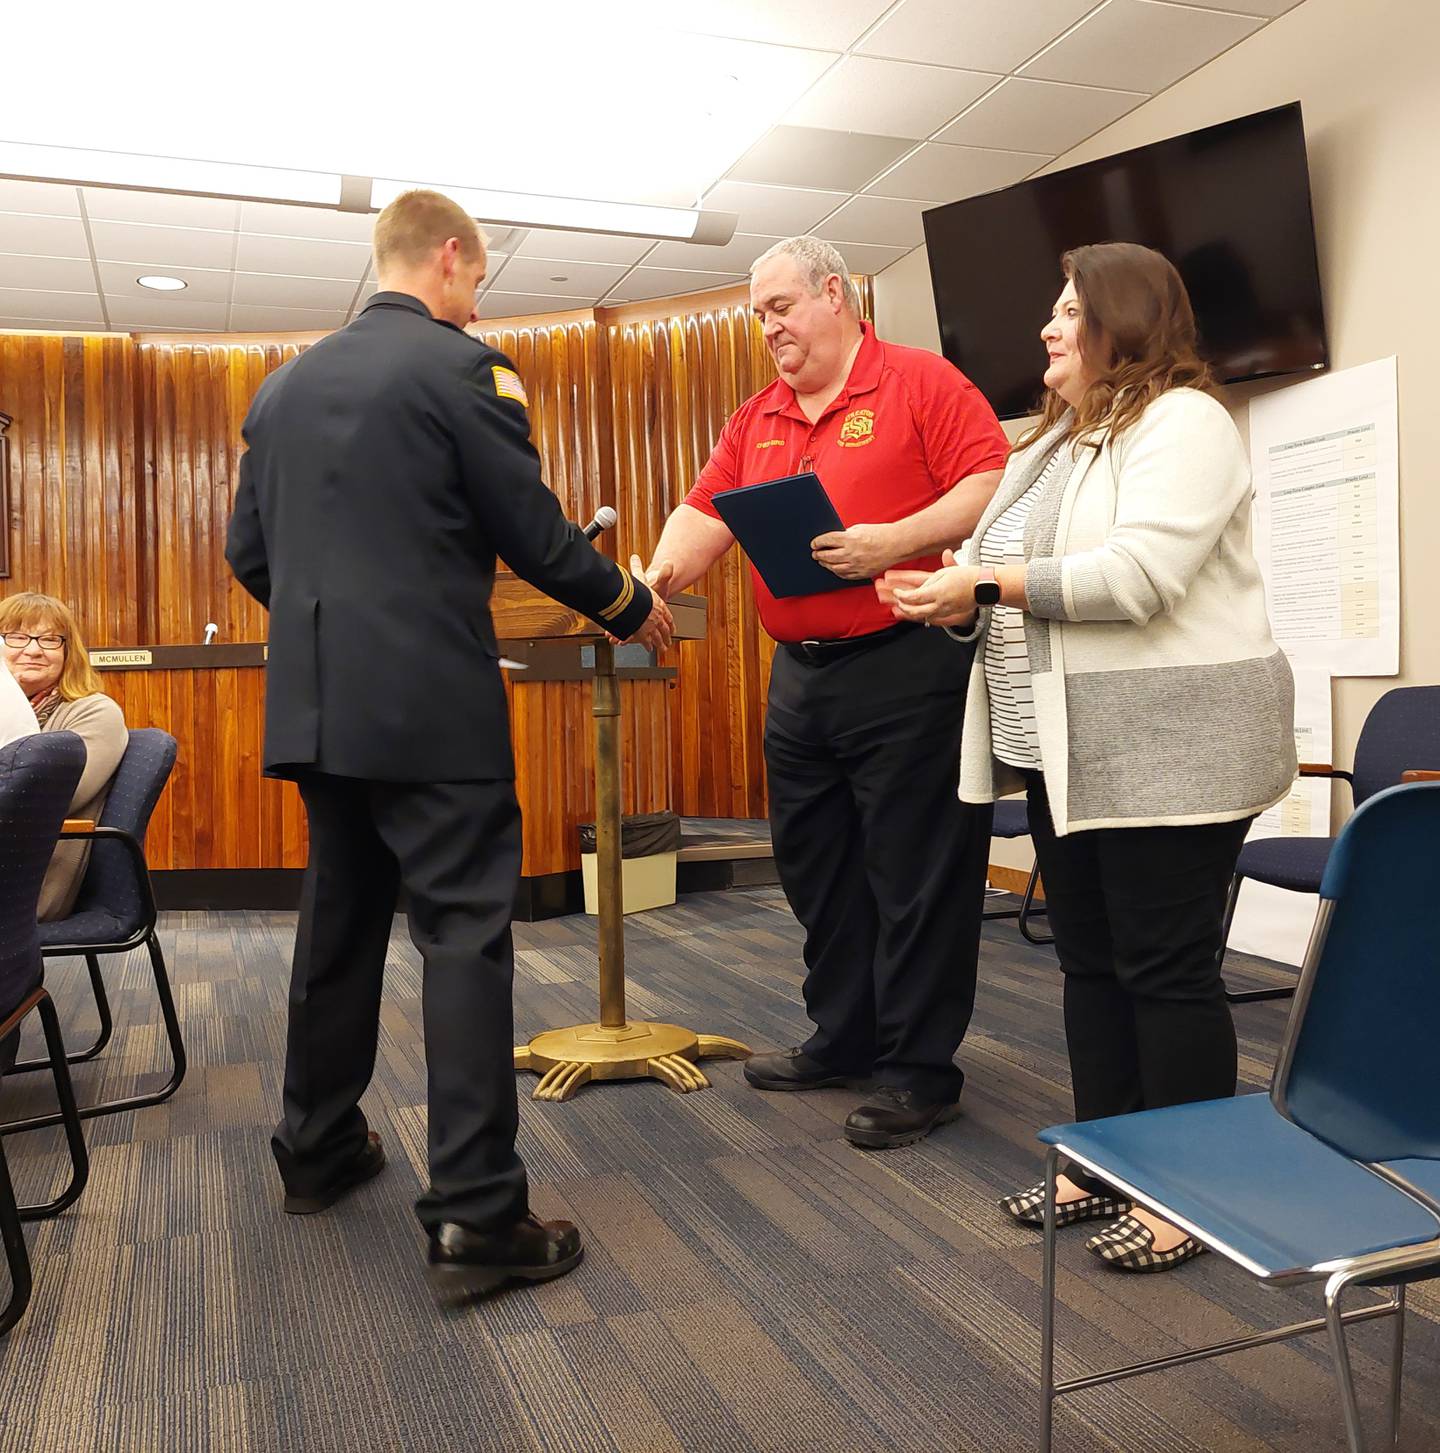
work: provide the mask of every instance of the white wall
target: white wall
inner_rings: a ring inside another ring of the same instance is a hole
[[[1440,351],[1440,60],[1440,4],[1433,0],[1305,0],[1299,7],[1052,163],[1053,171],[1292,100],[1303,102],[1321,276],[1333,368],[1343,368],[1398,354],[1400,403],[1401,669],[1400,676],[1335,681],[1335,760],[1348,766],[1360,726],[1374,699],[1394,685],[1440,683],[1440,430],[1440,411],[1426,384]],[[881,336],[939,351],[926,256],[921,248],[880,274],[875,281],[877,328]],[[1241,428],[1254,386],[1229,390]],[[1025,861],[1003,855],[997,844],[996,862]]]

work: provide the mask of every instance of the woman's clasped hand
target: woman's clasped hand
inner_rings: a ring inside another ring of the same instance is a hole
[[[942,554],[943,568],[933,572],[896,569],[889,570],[874,582],[880,600],[889,606],[897,619],[938,626],[965,627],[971,625],[976,612],[974,586],[981,573],[977,567],[957,564],[953,550],[947,550]]]

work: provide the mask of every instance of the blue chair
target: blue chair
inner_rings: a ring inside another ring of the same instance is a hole
[[[1440,768],[1440,686],[1396,688],[1385,693],[1369,712],[1356,745],[1353,773],[1325,764],[1301,764],[1300,777],[1339,779],[1350,783],[1354,807],[1358,807],[1380,790],[1399,784],[1408,770]],[[1242,848],[1227,904],[1223,944],[1227,939],[1245,878],[1295,892],[1317,894],[1334,839],[1327,837],[1277,837],[1248,843]],[[1241,991],[1226,989],[1226,998],[1233,1003],[1291,998],[1295,991],[1293,986]]]
[[[0,1236],[12,1284],[9,1299],[0,1312],[0,1336],[13,1328],[28,1304],[33,1279],[21,1222],[55,1215],[76,1201],[88,1179],[88,1157],[70,1079],[56,1009],[41,981],[42,962],[36,917],[39,894],[67,810],[84,769],[87,754],[83,741],[73,733],[59,731],[23,737],[0,750],[0,1047],[17,1032],[28,1014],[38,1011],[51,1058],[71,1164],[70,1184],[55,1199],[39,1205],[18,1206],[0,1140]]]
[[[1023,937],[1032,944],[1045,945],[1055,942],[1053,935],[1036,933],[1030,926],[1032,916],[1046,914],[1045,907],[1035,907],[1035,896],[1039,878],[1038,862],[1032,866],[1019,909],[1000,909],[983,912],[984,919],[1018,918],[1018,927]],[[995,802],[992,837],[1012,839],[1030,835],[1027,803],[1024,798],[1004,798]]]
[[[1440,1079],[1433,1068],[1440,1031],[1440,962],[1431,909],[1440,861],[1440,782],[1380,790],[1357,810],[1335,841],[1320,888],[1321,905],[1269,1096],[1254,1094],[1048,1128],[1038,1137],[1048,1145],[1042,1346],[1042,1453],[1051,1450],[1053,1399],[1071,1391],[1323,1330],[1329,1334],[1351,1453],[1365,1453],[1344,1325],[1377,1317],[1394,1317],[1389,1434],[1398,1442],[1406,1282],[1440,1275]],[[1061,1154],[1176,1225],[1268,1286],[1324,1283],[1324,1317],[1059,1383],[1054,1380],[1055,1221],[1053,1190]],[[1343,1311],[1342,1296],[1354,1285],[1391,1288],[1387,1298]]]
[[[132,730],[96,828],[62,834],[67,838],[92,838],[91,856],[71,915],[39,925],[43,958],[84,956],[101,1025],[95,1043],[69,1057],[72,1064],[96,1057],[112,1036],[112,1016],[98,960],[100,955],[123,954],[143,946],[148,953],[171,1057],[171,1075],[159,1089],[81,1107],[84,1119],[163,1103],[179,1088],[186,1070],[186,1054],[164,957],[156,932],[157,912],[143,844],[150,817],[173,769],[178,750],[174,737],[154,728]],[[38,1128],[59,1123],[54,1113],[1,1124],[0,1132]],[[50,1059],[17,1064],[16,1071],[48,1068]]]

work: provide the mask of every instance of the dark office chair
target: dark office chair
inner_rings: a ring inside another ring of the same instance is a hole
[[[1440,769],[1440,686],[1395,688],[1382,695],[1369,712],[1356,745],[1353,772],[1347,772],[1328,764],[1301,764],[1300,777],[1340,779],[1350,783],[1355,808],[1379,791],[1398,784],[1409,769]],[[1327,837],[1276,837],[1248,843],[1241,850],[1224,918],[1226,942],[1245,878],[1295,892],[1317,894],[1335,838]],[[1226,999],[1236,1003],[1292,998],[1295,986],[1242,991],[1226,989]]]
[[[170,1077],[158,1090],[81,1107],[84,1119],[159,1104],[176,1092],[186,1072],[186,1054],[163,953],[156,932],[157,911],[143,848],[144,838],[153,809],[171,774],[178,753],[175,738],[156,728],[129,732],[129,743],[114,778],[98,826],[63,836],[94,839],[91,855],[75,906],[67,918],[39,924],[43,958],[84,956],[101,1025],[96,1039],[89,1047],[70,1056],[71,1064],[98,1056],[112,1034],[112,1018],[98,957],[145,947],[149,957],[172,1062]],[[57,1124],[59,1116],[48,1114],[0,1125],[3,1133]],[[50,1067],[48,1058],[15,1066],[20,1071]]]
[[[38,1012],[50,1055],[71,1164],[71,1179],[66,1189],[48,1203],[18,1206],[0,1139],[0,1236],[12,1284],[9,1299],[0,1312],[0,1336],[13,1328],[28,1304],[32,1283],[31,1268],[21,1222],[55,1215],[76,1201],[88,1179],[88,1159],[54,1003],[40,982],[42,964],[36,916],[41,886],[67,810],[84,769],[87,750],[75,733],[59,731],[25,736],[0,750],[0,1047],[15,1034],[30,1012]]]
[[[1440,1080],[1433,1063],[1440,1034],[1440,973],[1433,912],[1440,824],[1440,782],[1380,790],[1356,811],[1334,843],[1320,888],[1320,911],[1269,1096],[1254,1094],[1048,1128],[1039,1137],[1048,1146],[1042,1349],[1042,1453],[1050,1453],[1053,1399],[1070,1391],[1319,1331],[1329,1334],[1351,1453],[1365,1453],[1344,1328],[1350,1322],[1393,1316],[1390,1444],[1398,1442],[1406,1283],[1440,1275]],[[1058,1383],[1054,1382],[1055,1180],[1061,1154],[1184,1230],[1268,1286],[1324,1283],[1324,1317]],[[1343,1295],[1354,1285],[1390,1288],[1386,1299],[1342,1311]]]
[[[1046,914],[1045,906],[1035,906],[1035,896],[1040,874],[1037,861],[1032,868],[1018,909],[999,909],[984,911],[984,919],[1016,918],[1021,935],[1032,944],[1045,945],[1054,943],[1053,935],[1036,933],[1030,926],[1032,917]],[[995,802],[992,837],[1012,839],[1029,835],[1028,807],[1024,798],[1004,798]]]

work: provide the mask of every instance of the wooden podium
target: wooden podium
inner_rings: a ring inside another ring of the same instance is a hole
[[[501,649],[559,640],[594,649],[593,707],[595,746],[597,881],[599,905],[599,1022],[543,1032],[514,1051],[515,1068],[540,1074],[532,1098],[563,1102],[589,1081],[656,1078],[680,1093],[705,1088],[710,1083],[695,1061],[704,1058],[747,1058],[751,1051],[741,1042],[664,1023],[627,1021],[625,1003],[623,906],[621,880],[621,769],[619,743],[620,692],[615,666],[615,648],[590,620],[547,597],[511,573],[501,571],[496,579],[491,608]],[[704,639],[706,626],[705,598],[681,595],[671,602],[676,640]]]

